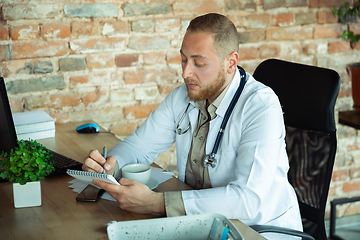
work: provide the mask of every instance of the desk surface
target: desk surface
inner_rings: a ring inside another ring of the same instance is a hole
[[[352,110],[348,111],[340,111],[339,114],[339,123],[350,126],[351,127],[358,129],[360,129],[360,111]]]
[[[38,207],[24,208],[15,209],[13,205],[12,183],[0,183],[0,229],[1,239],[108,239],[106,229],[106,224],[112,221],[122,221],[155,218],[160,216],[145,214],[136,214],[127,212],[121,209],[116,202],[101,200],[95,203],[77,202],[75,199],[78,194],[71,191],[68,182],[74,178],[66,175],[44,179],[41,183],[42,193],[42,206]],[[119,141],[115,136],[102,129],[103,133],[93,134],[80,134],[76,133],[75,128],[81,123],[69,123],[65,124],[56,124],[56,137],[47,139],[37,140],[50,149],[82,162],[91,149],[102,149],[103,145],[107,145],[110,149]],[[154,191],[161,191],[182,190],[191,189],[187,185],[175,178],[173,178],[159,185]],[[237,220],[231,220],[246,239],[265,239],[243,223]]]

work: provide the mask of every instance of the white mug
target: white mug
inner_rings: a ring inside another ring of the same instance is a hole
[[[136,163],[138,164],[130,164],[126,165],[121,168],[122,177],[126,178],[127,179],[133,180],[146,184],[148,183],[151,177],[151,168],[149,165],[140,163]]]

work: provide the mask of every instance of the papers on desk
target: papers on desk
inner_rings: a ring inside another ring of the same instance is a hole
[[[28,140],[30,138],[34,140],[39,139],[54,137],[55,135],[55,126],[54,119],[48,115],[45,111],[31,111],[29,112],[24,112],[16,113],[12,114],[15,127],[16,134],[18,139]]]
[[[174,173],[169,172],[165,172],[163,169],[159,168],[152,167],[151,174],[151,178],[154,179],[160,184],[172,178],[173,174]],[[81,181],[77,179],[74,179],[69,182],[71,184],[68,188],[72,188],[74,192],[80,193],[88,184],[88,183]],[[117,201],[106,192],[102,195],[102,199],[110,200],[113,201]],[[96,187],[98,186],[91,184],[92,185]]]

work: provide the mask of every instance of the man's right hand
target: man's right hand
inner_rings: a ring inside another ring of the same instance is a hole
[[[106,172],[106,173],[112,175],[114,172],[116,161],[115,157],[111,156],[107,157],[107,159],[104,158],[98,150],[92,150],[86,158],[82,167],[82,170],[86,171],[102,173],[104,168]]]

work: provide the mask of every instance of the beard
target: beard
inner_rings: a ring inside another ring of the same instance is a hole
[[[212,81],[207,85],[203,87],[200,83],[187,78],[188,79],[184,79],[185,83],[193,83],[198,85],[199,89],[199,91],[195,91],[195,90],[190,88],[186,85],[189,98],[192,101],[201,101],[207,99],[208,99],[218,93],[220,90],[224,85],[226,81],[225,76],[225,72],[222,66],[221,68],[216,79]]]

